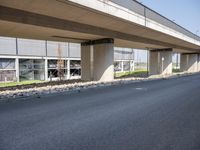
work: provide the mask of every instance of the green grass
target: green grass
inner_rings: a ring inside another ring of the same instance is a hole
[[[180,69],[173,69],[172,72],[176,73],[181,72]]]
[[[27,81],[15,82],[8,82],[0,83],[0,87],[8,87],[20,85],[26,85],[36,83],[40,83],[45,81],[33,80],[29,80],[31,81]]]
[[[143,77],[147,76],[147,70],[135,70],[137,71],[123,72],[115,73],[115,77],[119,78],[134,77]]]

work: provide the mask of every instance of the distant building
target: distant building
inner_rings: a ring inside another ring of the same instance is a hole
[[[63,42],[48,41],[16,38],[4,37],[0,37],[0,81],[12,81],[35,80],[48,80],[52,79],[53,80],[58,78],[58,62],[59,58],[63,60],[63,67],[62,67],[64,74],[64,79],[69,79],[80,78],[81,69],[80,50],[80,44]],[[119,72],[134,70],[134,53],[132,49],[122,48],[115,48],[114,59],[115,71],[121,71]],[[58,45],[60,45],[61,53],[59,57],[58,50]]]

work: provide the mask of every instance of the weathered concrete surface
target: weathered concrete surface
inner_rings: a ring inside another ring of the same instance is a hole
[[[181,71],[192,72],[197,72],[198,70],[198,54],[182,54],[181,57],[181,61],[180,63]]]
[[[94,45],[94,64],[93,71],[94,69],[93,76],[94,76],[93,79],[95,80],[106,81],[110,81],[114,80],[114,64],[113,66],[114,60],[114,43],[107,43],[105,44],[98,44]]]
[[[6,36],[42,39],[78,42],[80,43],[89,40],[93,40],[103,38],[115,38],[115,46],[118,46],[144,49],[149,47],[154,49],[169,48],[176,48],[173,50],[184,52],[195,51],[199,51],[200,41],[196,41],[196,39],[190,38],[163,25],[150,19],[148,19],[124,7],[114,4],[110,1],[92,0],[84,0],[86,1],[78,0],[59,1],[39,0],[30,1],[28,0],[20,0],[16,1],[8,0],[1,0],[0,5],[0,34]],[[126,3],[133,3],[133,0],[123,1]],[[145,11],[142,8],[141,11]]]
[[[149,69],[150,72],[148,73],[151,75],[161,74],[163,75],[172,74],[172,50],[158,50],[154,51],[155,50],[151,51],[150,52],[150,57],[149,62],[150,60],[149,66],[150,64]]]
[[[85,46],[81,46],[81,79],[83,80],[90,81],[92,79],[91,72],[91,46],[89,45]]]

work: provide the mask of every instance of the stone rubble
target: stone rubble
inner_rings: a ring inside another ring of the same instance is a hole
[[[150,78],[128,78],[116,79],[112,81],[106,82],[95,81],[83,82],[78,82],[67,84],[60,85],[56,85],[41,87],[37,87],[26,89],[20,89],[12,90],[0,91],[0,101],[3,101],[7,99],[13,99],[23,97],[35,96],[39,98],[42,96],[40,95],[57,93],[64,92],[81,92],[81,90],[92,88],[102,87],[109,86],[124,84],[127,84],[137,82],[154,80],[161,79],[175,78],[185,76],[191,75],[191,73],[179,73],[177,74],[176,74],[165,76],[158,75],[149,77]]]

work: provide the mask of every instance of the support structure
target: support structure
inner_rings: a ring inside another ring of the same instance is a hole
[[[15,66],[16,74],[16,78],[17,82],[21,81],[19,79],[19,58],[15,58]]]
[[[152,50],[150,51],[149,62],[149,75],[154,75],[161,74],[163,75],[172,74],[172,49],[161,49],[157,50]]]
[[[81,44],[81,76],[82,80],[86,80],[105,81],[110,81],[114,79],[114,64],[113,66],[114,58],[114,40],[112,39],[101,39],[99,40],[92,41],[86,42]]]
[[[182,53],[181,56],[180,67],[182,72],[188,72],[193,73],[191,72],[196,72],[198,71],[199,59],[199,54],[195,53]]]
[[[81,47],[81,79],[86,81],[90,81],[92,79],[91,74],[91,47],[90,45],[86,45],[82,44]]]

